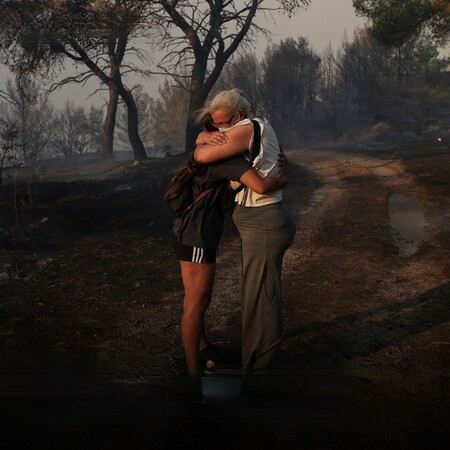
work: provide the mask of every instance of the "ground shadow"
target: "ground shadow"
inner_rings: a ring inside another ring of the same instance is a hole
[[[309,340],[298,348],[290,348],[288,353],[292,355],[302,353],[302,359],[328,357],[338,353],[349,359],[367,356],[409,336],[420,333],[450,320],[450,283],[445,283],[417,296],[410,299],[383,307],[369,309],[363,312],[357,312],[341,316],[331,321],[325,321],[317,322],[288,331],[284,334],[284,339],[288,346],[288,340],[313,332],[321,334]],[[347,326],[354,323],[356,326]]]

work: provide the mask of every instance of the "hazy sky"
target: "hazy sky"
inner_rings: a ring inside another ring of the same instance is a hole
[[[284,38],[291,37],[296,38],[302,36],[307,38],[314,49],[320,52],[327,47],[330,41],[334,48],[338,47],[345,32],[351,37],[355,28],[361,26],[364,22],[363,18],[356,16],[352,4],[352,0],[312,0],[311,5],[306,9],[299,10],[294,16],[290,18],[286,15],[280,15],[275,17],[276,23],[268,18],[266,27],[271,30],[273,42],[277,42]],[[268,42],[260,42],[257,47],[265,48]]]
[[[296,38],[302,36],[307,38],[313,48],[320,53],[331,43],[333,49],[337,49],[340,45],[344,32],[351,39],[354,29],[364,23],[363,19],[355,16],[351,0],[313,0],[310,7],[299,11],[292,17],[278,15],[271,18],[267,16],[267,22],[262,15],[258,16],[257,23],[272,31],[272,42],[276,43],[288,37]],[[92,81],[83,88],[77,85],[67,86],[51,95],[51,101],[57,107],[61,107],[68,98],[79,105],[102,102],[98,96],[89,98],[89,94],[93,92],[98,86],[97,82]],[[147,88],[152,96],[156,93],[161,80],[157,80],[142,82]],[[267,41],[261,37],[255,44],[255,48],[258,55],[262,56],[263,52],[267,45]],[[0,74],[1,78],[0,89],[2,89],[7,78],[11,76],[5,67],[0,66]]]

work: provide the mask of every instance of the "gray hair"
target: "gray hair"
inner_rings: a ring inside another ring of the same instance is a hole
[[[232,114],[242,111],[246,118],[254,119],[255,115],[255,107],[253,102],[245,92],[237,88],[233,88],[231,89],[223,90],[219,92],[212,98],[206,101],[205,107],[198,111],[196,115],[197,119],[196,118],[197,123],[201,122],[217,109],[224,109],[228,111]]]

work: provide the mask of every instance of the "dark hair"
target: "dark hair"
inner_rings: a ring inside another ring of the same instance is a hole
[[[165,202],[167,203],[178,196],[184,188],[188,182],[190,182],[193,178],[197,176],[202,175],[206,172],[208,166],[199,164],[195,160],[192,152],[187,160],[177,168],[175,174],[172,179],[166,192],[164,198]]]
[[[218,131],[218,130],[214,125],[214,123],[212,117],[210,113],[207,113],[203,119],[202,120],[203,126],[206,131],[211,132]]]
[[[166,203],[177,197],[183,189],[187,183],[191,181],[195,176],[202,175],[206,172],[207,166],[198,164],[195,160],[192,151],[187,161],[180,165],[176,170],[175,174],[170,183],[168,189],[165,194],[164,199]],[[203,117],[202,121],[204,129],[209,132],[218,131],[218,130],[213,124],[213,120],[211,114],[208,113]]]

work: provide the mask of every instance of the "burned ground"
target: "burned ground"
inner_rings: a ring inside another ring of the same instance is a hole
[[[294,245],[286,253],[284,268],[284,329],[283,356],[276,371],[259,381],[245,402],[211,406],[194,404],[183,389],[183,355],[179,328],[183,291],[170,243],[171,216],[161,199],[173,168],[182,160],[178,157],[141,163],[113,162],[74,168],[18,169],[8,173],[0,192],[0,367],[3,421],[2,438],[9,448],[207,448],[335,448],[443,448],[448,436],[449,412],[450,228],[449,148],[443,145],[411,146],[344,147],[289,150],[287,202],[299,225]],[[209,337],[238,360],[240,340],[239,285],[240,274],[239,238],[229,220],[220,250],[216,286],[208,317]],[[395,194],[415,199],[425,211],[424,237],[412,254],[402,257],[389,216],[389,199]]]

